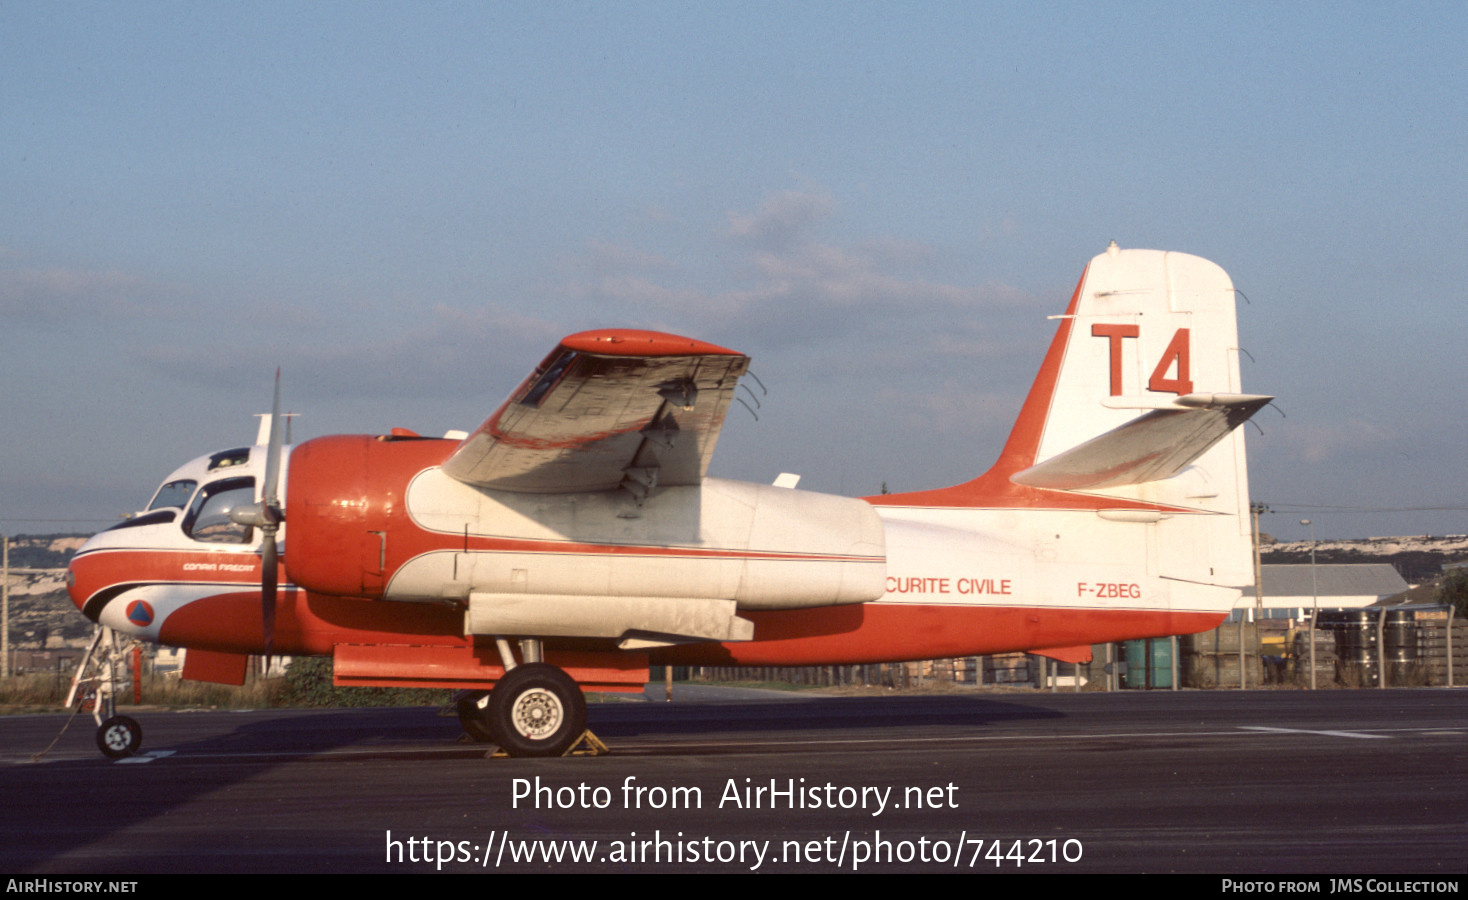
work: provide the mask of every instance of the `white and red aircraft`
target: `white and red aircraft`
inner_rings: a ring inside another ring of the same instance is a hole
[[[561,755],[584,734],[585,703],[580,689],[641,691],[651,665],[829,665],[938,658],[1026,650],[1069,661],[1088,661],[1090,644],[1201,631],[1218,625],[1252,579],[1244,441],[1238,427],[1271,398],[1240,393],[1234,288],[1218,265],[1190,255],[1112,247],[1088,264],[998,461],[981,477],[949,488],[855,499],[707,477],[709,461],[747,356],[710,343],[648,331],[593,330],[566,337],[476,432],[429,440],[413,434],[331,436],[283,447],[279,404],[259,444],[202,456],[169,475],[144,511],[89,540],[70,563],[69,594],[86,616],[121,633],[188,649],[184,677],[239,684],[250,654],[330,655],[340,685],[447,687],[471,692],[458,706],[465,730],[516,755]],[[120,756],[138,748],[136,723],[114,721],[103,747]]]

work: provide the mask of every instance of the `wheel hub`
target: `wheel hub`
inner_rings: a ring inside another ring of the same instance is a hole
[[[565,717],[565,713],[560,700],[553,692],[540,688],[526,691],[515,699],[511,712],[512,721],[517,731],[522,735],[533,740],[541,740],[551,737],[559,728]]]
[[[125,750],[128,746],[131,737],[127,728],[119,725],[115,725],[105,730],[104,739],[109,747],[115,750]]]

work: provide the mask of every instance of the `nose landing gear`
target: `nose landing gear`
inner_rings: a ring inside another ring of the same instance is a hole
[[[142,730],[138,722],[130,717],[116,714],[115,687],[118,666],[124,658],[115,632],[107,626],[98,626],[86,653],[74,674],[66,705],[71,708],[81,698],[84,711],[90,711],[97,725],[96,742],[102,753],[110,758],[119,759],[134,755],[141,748]]]

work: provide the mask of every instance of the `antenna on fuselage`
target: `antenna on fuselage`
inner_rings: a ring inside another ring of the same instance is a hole
[[[255,414],[256,418],[260,420],[257,430],[257,434],[254,444],[258,446],[268,446],[271,439],[271,424],[273,417],[271,413]],[[287,413],[280,416],[285,425],[284,445],[292,444],[291,431],[292,420],[300,414]]]

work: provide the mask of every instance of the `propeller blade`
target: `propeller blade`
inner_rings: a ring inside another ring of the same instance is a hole
[[[274,516],[275,521],[279,520],[278,482],[283,439],[283,434],[280,397],[280,369],[277,367],[270,427],[270,440],[267,455],[262,498],[268,515]]]
[[[265,534],[262,558],[262,615],[264,638],[264,654],[268,662],[272,654],[278,580],[278,548],[275,536],[275,528],[272,526],[263,530]]]
[[[280,397],[280,367],[276,372],[269,441],[260,508],[261,530],[263,539],[261,592],[264,652],[268,667],[272,654],[279,570],[279,550],[276,537],[279,523],[283,518],[279,500],[278,484],[283,445],[283,434]]]

